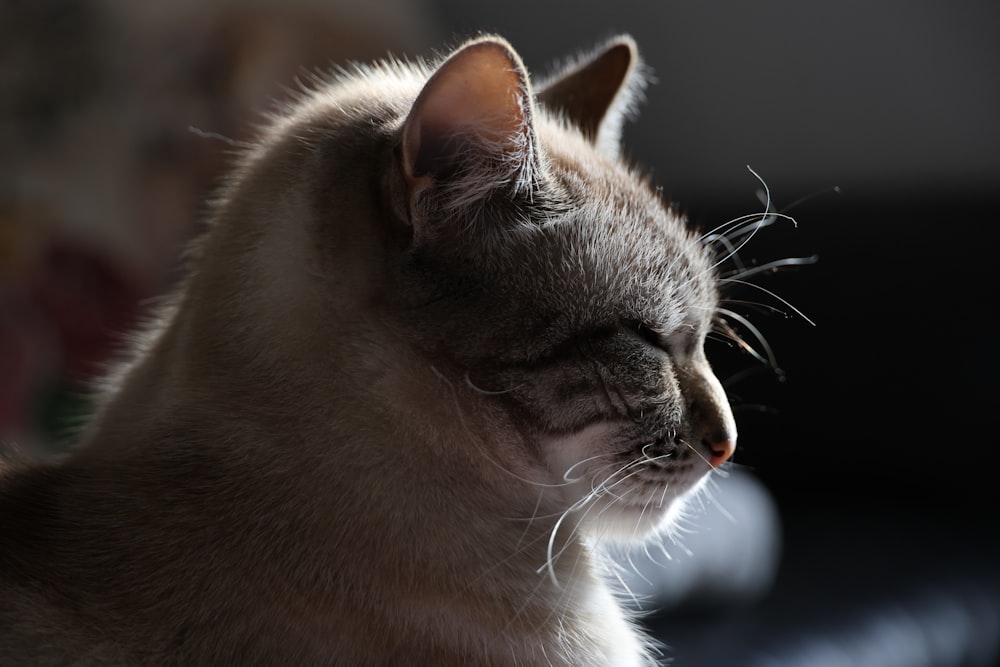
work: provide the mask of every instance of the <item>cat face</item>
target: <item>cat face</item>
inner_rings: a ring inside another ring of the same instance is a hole
[[[595,533],[624,538],[644,534],[678,511],[680,500],[732,454],[737,433],[727,400],[704,355],[703,346],[715,314],[718,296],[713,261],[702,243],[648,183],[621,162],[616,145],[623,114],[638,86],[634,45],[623,39],[546,85],[535,96],[518,57],[500,40],[484,40],[467,45],[443,64],[424,87],[401,130],[399,216],[410,229],[409,247],[394,276],[397,310],[427,356],[465,375],[466,384],[504,412],[538,446],[539,457],[565,501]]]
[[[492,452],[499,464],[554,491],[556,509],[568,510],[596,533],[629,539],[662,524],[680,509],[683,498],[732,454],[737,435],[728,402],[703,353],[718,303],[715,260],[702,241],[646,180],[622,161],[618,144],[621,124],[641,86],[635,49],[630,39],[619,40],[533,89],[519,58],[502,39],[486,38],[466,44],[430,73],[418,67],[388,66],[347,77],[333,93],[321,89],[280,122],[241,176],[203,253],[238,259],[202,264],[192,288],[216,290],[201,300],[215,304],[196,328],[213,331],[212,340],[232,339],[230,372],[247,372],[309,376],[301,395],[324,397],[313,388],[351,373],[371,384],[386,379],[372,395],[392,406],[417,402],[406,419],[428,414],[435,401],[421,403],[437,374],[457,393],[463,414],[488,415],[476,434],[525,444]],[[204,368],[217,368],[224,359],[216,352]],[[435,418],[459,421],[462,415],[440,411]]]

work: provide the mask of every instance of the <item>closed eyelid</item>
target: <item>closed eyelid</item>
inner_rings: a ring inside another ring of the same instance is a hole
[[[668,351],[666,347],[664,338],[658,333],[654,327],[638,319],[624,319],[620,321],[620,326],[625,330],[639,337],[652,346]]]
[[[668,334],[658,331],[656,327],[635,319],[622,319],[621,328],[642,339],[650,345],[665,352],[673,358],[683,360],[694,356],[702,338],[698,335],[697,328],[693,326],[685,326]]]

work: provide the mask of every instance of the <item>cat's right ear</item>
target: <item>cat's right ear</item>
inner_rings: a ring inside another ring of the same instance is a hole
[[[623,35],[612,40],[592,54],[572,63],[540,86],[537,98],[543,106],[561,115],[577,127],[601,151],[614,156],[619,154],[622,129],[625,121],[634,114],[646,83],[637,47],[631,36]]]
[[[414,243],[447,231],[435,227],[460,217],[500,192],[508,195],[528,192],[534,188],[538,172],[538,150],[532,122],[533,108],[529,80],[521,60],[505,40],[495,37],[486,37],[467,43],[444,61],[424,86],[404,123],[397,155],[404,183],[403,214],[413,227]]]

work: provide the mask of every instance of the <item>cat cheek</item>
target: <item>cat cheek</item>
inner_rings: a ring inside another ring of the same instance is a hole
[[[567,501],[573,503],[590,491],[592,479],[597,471],[607,466],[613,456],[610,445],[613,441],[616,434],[616,427],[607,423],[595,423],[569,434],[544,436],[540,443],[541,452],[553,478],[552,482],[561,488]]]

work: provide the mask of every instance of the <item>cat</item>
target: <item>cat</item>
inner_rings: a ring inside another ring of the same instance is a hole
[[[718,307],[717,257],[686,221],[622,155],[621,132],[644,90],[644,67],[631,37],[614,38],[535,85],[509,42],[484,34],[433,62],[389,61],[342,71],[317,84],[273,117],[220,192],[208,226],[189,251],[187,276],[135,342],[132,358],[113,375],[78,445],[61,461],[9,464],[0,470],[0,664],[554,665],[631,667],[655,663],[652,645],[619,607],[602,571],[601,544],[642,540],[676,520],[686,502],[733,452],[737,435],[729,403],[703,352]]]

